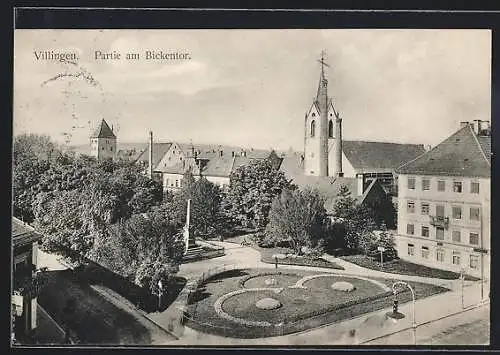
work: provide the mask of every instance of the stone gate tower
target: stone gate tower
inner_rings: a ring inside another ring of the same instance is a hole
[[[117,138],[114,133],[112,128],[110,128],[106,121],[103,118],[99,126],[90,138],[91,140],[91,156],[95,157],[97,160],[110,159],[115,159],[116,155],[117,143]]]

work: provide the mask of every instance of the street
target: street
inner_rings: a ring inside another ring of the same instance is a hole
[[[418,326],[417,331],[417,345],[488,345],[490,337],[490,318],[489,314],[490,310],[489,304],[474,309],[465,311],[459,314]],[[412,330],[410,329],[364,343],[363,345],[410,345],[413,343]]]
[[[66,324],[71,330],[70,334],[77,337],[77,340],[84,344],[140,344],[147,345],[165,342],[174,338],[155,324],[138,312],[116,299],[105,297],[92,286],[81,280],[78,276],[78,271],[66,269],[61,265],[57,265],[55,256],[40,252],[46,254],[39,260],[43,263],[39,267],[48,266],[48,283],[44,288],[38,299],[39,304],[64,328]],[[75,299],[75,309],[72,313],[65,312],[65,306],[68,299]],[[52,260],[44,265],[43,261]]]

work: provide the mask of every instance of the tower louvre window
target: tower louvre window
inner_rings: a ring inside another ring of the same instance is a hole
[[[333,138],[333,124],[332,120],[329,120],[328,133],[329,138]]]
[[[315,133],[316,123],[314,119],[312,122],[311,120],[310,135],[312,137],[316,136],[315,135]]]

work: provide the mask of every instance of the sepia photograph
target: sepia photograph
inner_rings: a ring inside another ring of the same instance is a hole
[[[18,29],[14,30],[12,153],[12,233],[11,346],[231,346],[235,347],[384,345],[471,346],[490,345],[491,165],[491,103],[492,31],[484,29],[92,29]]]

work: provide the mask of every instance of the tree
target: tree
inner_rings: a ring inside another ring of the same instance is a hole
[[[387,231],[387,230],[384,224],[379,232],[377,237],[372,239],[371,245],[368,248],[367,254],[372,257],[378,259],[380,258],[380,251],[378,251],[378,247],[384,247],[383,256],[383,260],[390,261],[397,258],[397,252],[395,243],[393,235]]]
[[[335,237],[337,240],[342,233],[343,235],[343,248],[347,250],[359,250],[360,246],[360,241],[364,234],[377,228],[372,216],[372,212],[365,206],[358,204],[355,198],[352,197],[350,191],[345,185],[341,185],[337,197],[333,210],[334,225],[330,229],[335,231]]]
[[[326,211],[324,207],[324,199],[315,191],[308,189],[303,191],[296,189],[292,190],[286,188],[273,200],[269,214],[269,222],[266,228],[266,242],[273,242],[288,241],[296,254],[302,254],[303,247],[312,248],[316,248],[324,235],[326,224]]]
[[[294,189],[295,187],[285,176],[283,172],[278,170],[270,161],[266,159],[252,161],[249,165],[241,166],[230,174],[230,186],[226,198],[225,204],[228,215],[236,221],[244,225],[249,225],[257,228],[262,229],[267,225],[269,212],[273,199],[280,194],[283,189]]]

